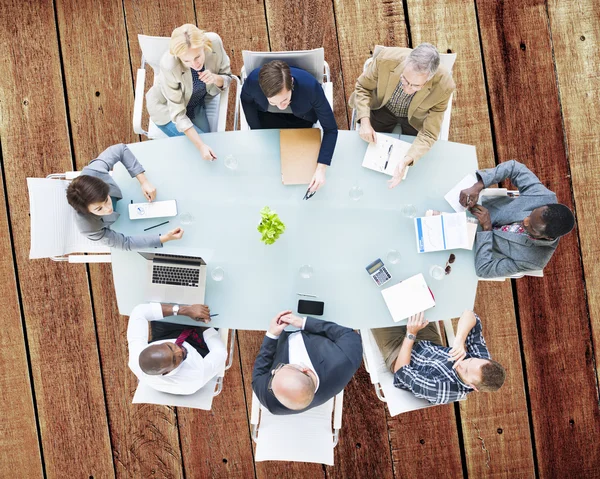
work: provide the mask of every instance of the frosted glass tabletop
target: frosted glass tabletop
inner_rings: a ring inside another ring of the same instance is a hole
[[[419,272],[423,273],[436,299],[436,306],[425,314],[429,320],[439,320],[457,317],[467,308],[473,308],[477,285],[473,250],[453,250],[456,257],[451,273],[438,282],[429,275],[431,265],[445,266],[450,252],[418,254],[413,220],[402,215],[404,204],[414,204],[417,215],[423,215],[427,209],[453,211],[442,197],[467,174],[477,170],[475,147],[441,140],[410,171],[406,180],[393,190],[386,188],[389,176],[361,167],[367,144],[353,131],[340,131],[331,167],[327,170],[326,183],[309,201],[302,200],[307,186],[284,186],[281,181],[278,130],[212,133],[203,135],[204,141],[213,148],[218,158],[215,162],[203,161],[195,148],[185,137],[149,141],[127,145],[145,167],[147,177],[157,190],[157,200],[177,199],[178,217],[129,221],[126,205],[144,200],[139,184],[119,163],[113,177],[121,187],[124,197],[116,206],[121,216],[112,228],[126,234],[144,234],[143,229],[169,219],[169,223],[151,231],[163,234],[180,225],[185,231],[183,239],[165,244],[164,253],[175,248],[197,248],[213,251],[207,260],[208,270],[205,302],[218,317],[213,318],[212,325],[241,329],[266,330],[271,318],[281,310],[297,310],[298,299],[312,299],[326,303],[323,318],[352,328],[383,327],[402,323],[394,323],[378,287],[364,268],[380,257],[393,277],[383,288],[391,286]],[[120,314],[128,315],[137,304],[144,302],[144,279],[147,261],[135,252],[112,251],[113,274]],[[262,244],[257,227],[263,206],[276,210],[287,229],[273,245]],[[217,266],[224,270],[224,278],[217,283],[210,274]],[[237,169],[227,169],[224,159],[231,154],[238,163]],[[400,259],[395,265],[387,260],[389,250],[399,251]],[[311,278],[302,278],[299,271],[304,264],[312,267]],[[350,196],[351,188],[362,190],[362,196],[357,201]],[[194,216],[193,224],[182,224],[186,212]],[[173,322],[198,324],[187,318],[176,317]],[[303,297],[297,293],[314,295],[318,298]]]

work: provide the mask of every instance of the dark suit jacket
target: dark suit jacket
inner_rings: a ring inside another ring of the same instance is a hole
[[[312,75],[301,69],[290,67],[291,73],[294,80],[292,99],[290,106],[295,116],[314,123],[318,120],[323,130],[323,137],[317,163],[330,165],[338,135],[338,129],[333,112],[325,96],[322,86]],[[250,73],[244,83],[241,94],[241,102],[247,122],[251,129],[261,129],[257,111],[268,112],[268,101],[259,85],[258,78],[260,67]]]
[[[265,337],[258,356],[255,362],[252,379],[252,387],[260,402],[273,414],[296,414],[323,404],[343,390],[361,364],[362,358],[362,347],[360,336],[351,329],[330,322],[308,317],[302,335],[309,356],[320,382],[319,387],[311,404],[303,410],[294,411],[283,406],[267,388],[271,376],[270,372],[279,363],[289,363],[289,338],[290,332],[283,332],[277,340]]]

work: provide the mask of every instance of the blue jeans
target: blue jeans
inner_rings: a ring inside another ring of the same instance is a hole
[[[207,132],[210,132],[210,127],[207,116],[206,109],[204,105],[199,105],[194,111],[194,116],[192,120],[193,125],[196,131],[200,134]],[[164,125],[156,125],[159,129],[169,137],[182,136],[185,134],[177,130],[176,126],[172,121]]]

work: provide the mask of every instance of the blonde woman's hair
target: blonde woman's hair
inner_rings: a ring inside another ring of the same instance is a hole
[[[206,50],[212,50],[212,43],[204,31],[192,24],[185,24],[175,29],[174,29],[171,35],[170,46],[170,54],[178,57],[186,52],[189,48],[203,48]]]

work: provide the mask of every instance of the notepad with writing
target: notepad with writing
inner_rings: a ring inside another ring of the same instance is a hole
[[[397,166],[405,157],[412,145],[409,143],[377,132],[377,143],[369,143],[363,161],[362,166],[388,175],[392,177]],[[405,178],[409,168],[407,168],[403,179]]]
[[[423,274],[420,273],[381,291],[382,295],[395,323],[408,318],[413,315],[431,308],[435,306],[435,300],[425,281]]]
[[[280,150],[282,181],[284,185],[292,185],[309,184],[315,172],[321,144],[321,131],[316,128],[307,128],[303,129],[288,129],[280,130]]]

